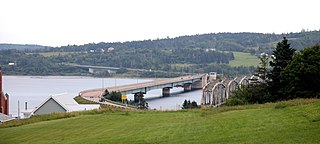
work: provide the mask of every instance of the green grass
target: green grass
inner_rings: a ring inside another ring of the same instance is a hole
[[[257,66],[259,64],[259,60],[256,56],[249,54],[251,53],[237,52],[233,52],[235,59],[229,62],[229,65],[234,67],[237,66]]]
[[[74,99],[77,103],[82,104],[99,104],[96,102],[90,101],[83,98],[79,96],[76,96]],[[136,108],[136,106],[131,105],[127,105],[120,102],[117,102],[106,99],[106,101],[107,101],[111,103],[123,106],[131,107],[132,108]],[[103,108],[108,108],[109,106],[102,104],[100,104],[100,107]]]
[[[0,128],[0,144],[13,143],[131,143],[211,143],[310,143],[320,143],[320,99],[300,99],[291,101],[258,105],[252,105],[229,107],[223,107],[216,109],[209,108],[205,109],[162,112],[154,111],[116,111],[112,112],[106,111],[102,113],[86,115],[81,115],[74,117],[33,123],[15,127],[4,128]]]
[[[74,100],[79,104],[98,104],[96,102],[90,101],[83,98],[79,96],[75,96],[77,97],[74,97]]]
[[[56,56],[61,55],[62,56],[71,54],[80,53],[78,52],[41,52],[43,53],[38,53],[41,55],[45,57]]]

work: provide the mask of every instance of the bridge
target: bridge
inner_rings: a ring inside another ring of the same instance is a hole
[[[201,105],[205,105],[217,107],[225,102],[229,98],[232,96],[232,92],[240,88],[244,85],[250,84],[250,79],[255,78],[253,76],[249,78],[246,76],[239,80],[237,78],[233,79],[216,79],[216,75],[212,76],[207,74],[198,74],[196,75],[191,75],[174,78],[156,80],[156,81],[147,82],[127,85],[114,87],[94,89],[90,90],[83,91],[79,93],[80,96],[88,100],[94,101],[100,103],[118,107],[129,108],[123,106],[112,103],[107,101],[105,102],[99,102],[99,100],[102,96],[106,89],[110,92],[114,91],[119,92],[122,94],[137,94],[139,93],[146,94],[148,91],[156,89],[162,89],[162,96],[170,96],[170,90],[174,87],[183,87],[185,91],[190,91],[193,89],[202,89]]]
[[[99,66],[89,65],[82,65],[71,63],[62,63],[62,64],[70,66],[85,68],[88,68],[89,72],[96,70],[109,70],[116,71],[121,69],[125,69],[129,71],[146,72],[153,72],[164,73],[181,74],[185,74],[192,75],[195,73],[175,72],[171,72],[159,70],[143,69],[132,68],[118,67]]]
[[[206,79],[206,74],[199,74],[195,75],[191,75],[174,78],[155,80],[155,81],[140,83],[121,86],[112,87],[95,89],[83,91],[79,93],[80,96],[86,99],[91,100],[98,102],[100,98],[106,89],[110,92],[114,91],[119,92],[123,94],[135,94],[139,93],[146,94],[148,91],[156,89],[162,89],[162,95],[165,96],[169,96],[170,94],[170,89],[174,87],[183,87],[185,92],[186,91],[190,91],[193,89],[202,89],[203,85],[203,83],[202,79]]]
[[[202,91],[201,105],[207,105],[217,107],[224,103],[225,103],[225,101],[231,97],[232,97],[232,92],[240,88],[245,85],[248,85],[251,81],[253,79],[259,79],[259,77],[252,76],[249,78],[246,76],[242,77],[244,78],[238,79],[236,78],[231,80],[229,79],[230,80],[227,79],[219,81],[215,80],[207,82],[203,87],[202,89],[203,93]]]

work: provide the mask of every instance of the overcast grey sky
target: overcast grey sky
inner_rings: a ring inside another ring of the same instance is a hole
[[[59,46],[71,44],[82,44],[89,43],[126,41],[150,39],[181,36],[207,33],[228,32],[247,32],[276,33],[297,32],[303,29],[316,30],[320,30],[320,14],[319,10],[320,0],[0,0],[0,43],[29,44],[37,44],[51,46]]]

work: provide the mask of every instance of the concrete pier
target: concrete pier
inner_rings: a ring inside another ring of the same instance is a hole
[[[203,85],[202,87],[202,82],[200,81],[195,81],[197,82],[192,83],[191,88],[193,90],[202,89]]]
[[[184,91],[185,92],[191,91],[192,89],[192,84],[188,83],[187,83],[183,85]]]
[[[166,87],[162,89],[162,96],[165,97],[170,96],[170,89],[172,88],[168,87]]]

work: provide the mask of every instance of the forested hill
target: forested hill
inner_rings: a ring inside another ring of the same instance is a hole
[[[0,44],[0,50],[10,49],[25,50],[30,50],[43,49],[47,47],[45,46],[37,45],[21,44]]]
[[[221,51],[235,51],[248,52],[252,53],[256,51],[260,52],[261,51],[269,53],[275,47],[277,42],[281,41],[283,37],[287,37],[290,42],[292,47],[298,50],[320,43],[320,31],[312,31],[308,32],[291,33],[283,34],[274,34],[252,33],[217,33],[196,35],[188,36],[184,36],[173,38],[160,39],[154,40],[149,40],[139,41],[108,43],[103,42],[99,43],[92,43],[78,46],[74,45],[64,46],[54,50],[67,51],[86,51],[104,48],[112,47],[117,48],[138,49],[142,49],[146,48],[151,49],[160,49],[168,48],[173,49],[194,48],[198,48],[207,49],[209,48]]]
[[[242,56],[242,61],[248,62],[248,55],[254,60],[257,60],[256,56],[263,52],[271,54],[277,43],[281,41],[286,36],[292,47],[298,50],[320,43],[320,31],[280,34],[244,33],[225,33],[207,34],[152,40],[125,42],[105,43],[105,42],[80,45],[72,45],[57,47],[44,47],[40,48],[36,45],[31,46],[22,50],[21,45],[7,45],[6,50],[0,50],[0,65],[2,65],[5,73],[21,75],[88,75],[88,70],[72,66],[72,64],[117,67],[122,69],[118,72],[130,76],[153,77],[169,77],[176,76],[171,73],[177,74],[190,73],[207,73],[213,71],[233,76],[251,73],[255,68],[255,64],[251,64],[250,67],[244,66],[238,58]],[[151,72],[142,73],[126,71],[127,68],[140,69],[144,69]],[[163,71],[166,73],[160,74],[153,71]],[[15,66],[7,66],[14,61]]]
[[[0,50],[5,49],[30,50],[37,50],[41,49],[47,51],[63,51],[67,52],[86,51],[112,47],[119,48],[138,49],[142,49],[146,48],[150,49],[165,48],[175,49],[192,48],[201,48],[205,49],[212,48],[221,51],[237,51],[246,52],[261,51],[268,52],[272,48],[274,48],[277,42],[281,41],[283,37],[287,37],[290,42],[292,47],[298,50],[320,43],[320,31],[311,31],[307,32],[302,32],[296,33],[274,34],[252,33],[245,32],[241,33],[219,33],[203,34],[187,36],[182,36],[174,38],[170,38],[151,40],[120,42],[113,42],[107,43],[103,42],[97,43],[92,43],[81,45],[72,45],[57,47],[50,47],[37,45],[11,44],[0,44]]]

